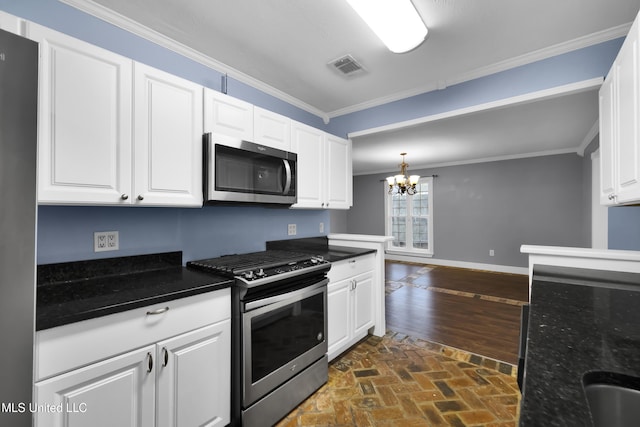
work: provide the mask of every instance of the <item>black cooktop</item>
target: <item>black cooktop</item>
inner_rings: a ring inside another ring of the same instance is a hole
[[[188,267],[211,272],[229,277],[234,277],[246,284],[251,283],[252,287],[312,272],[325,272],[329,270],[331,264],[321,257],[299,252],[280,250],[267,250],[253,253],[228,255],[219,257],[188,262]]]
[[[266,251],[256,252],[244,254],[236,254],[188,262],[187,266],[193,267],[204,270],[212,271],[231,276],[238,276],[248,271],[260,269],[265,269],[282,266],[309,260],[313,257],[308,254],[296,252],[280,250],[268,250]]]

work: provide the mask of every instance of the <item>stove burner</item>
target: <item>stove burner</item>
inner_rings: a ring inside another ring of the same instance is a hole
[[[313,256],[303,253],[278,250],[264,251],[244,254],[228,255],[219,257],[188,262],[187,266],[198,269],[217,273],[229,277],[234,277],[247,285],[254,286],[312,271],[329,269],[330,264],[320,256]]]

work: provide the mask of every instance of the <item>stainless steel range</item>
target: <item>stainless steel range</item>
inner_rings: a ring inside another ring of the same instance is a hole
[[[278,250],[262,251],[189,262],[187,266],[235,278],[232,294],[232,425],[255,426],[273,425],[325,383],[328,377],[327,340],[327,272],[332,265],[320,257],[302,253]]]

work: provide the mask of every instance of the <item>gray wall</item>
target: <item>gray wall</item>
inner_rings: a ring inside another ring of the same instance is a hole
[[[347,223],[348,219],[348,210],[330,210],[330,223],[331,227],[330,232],[333,233],[347,233],[348,231]]]
[[[527,267],[527,257],[519,252],[522,244],[587,247],[591,243],[586,222],[584,176],[586,159],[575,154],[558,155],[454,166],[410,171],[422,175],[439,175],[434,181],[434,258],[448,260],[522,267]],[[384,187],[381,181],[388,173],[354,177],[354,205],[347,215],[347,229],[349,233],[384,234]],[[495,250],[495,256],[489,257],[489,249]]]

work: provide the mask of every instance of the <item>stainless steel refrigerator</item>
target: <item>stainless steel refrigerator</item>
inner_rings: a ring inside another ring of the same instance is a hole
[[[36,238],[36,181],[38,44],[0,29],[0,371],[0,426],[30,426],[32,417],[28,407],[32,400],[33,378],[33,358],[35,310]]]

